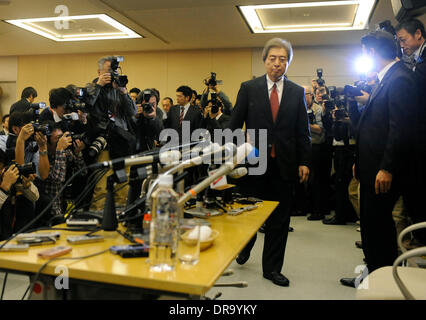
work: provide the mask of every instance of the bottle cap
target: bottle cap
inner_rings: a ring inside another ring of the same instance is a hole
[[[168,187],[172,187],[173,185],[173,176],[171,175],[160,175],[159,180],[159,186],[162,187],[160,186]]]

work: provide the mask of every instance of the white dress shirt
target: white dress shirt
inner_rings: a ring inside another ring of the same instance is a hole
[[[281,100],[284,86],[284,79],[283,75],[277,82],[272,81],[269,77],[270,76],[266,75],[268,90],[268,95],[270,98],[273,88],[274,84],[278,85],[277,86],[277,92],[278,96],[279,104],[281,104]]]
[[[392,62],[385,66],[378,74],[379,82],[383,82],[382,81],[388,71],[397,61],[392,61]]]
[[[190,106],[190,103],[186,104],[184,107],[184,111],[183,118],[185,118],[187,112]],[[181,112],[182,106],[179,106],[179,117]]]

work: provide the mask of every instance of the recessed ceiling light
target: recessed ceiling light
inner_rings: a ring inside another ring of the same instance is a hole
[[[365,29],[376,0],[353,0],[351,1],[331,1],[309,2],[262,5],[242,6],[238,6],[239,9],[250,28],[253,33],[268,33],[291,32],[326,31],[359,30]],[[312,21],[303,21],[299,24],[293,21],[289,22],[292,18],[297,18],[296,13],[297,8],[304,8],[303,13],[300,13],[300,18],[313,19]],[[334,11],[315,19],[316,10],[321,10],[320,7],[329,7],[329,9]],[[344,20],[336,21],[336,16],[337,10],[344,10],[346,16]],[[273,15],[273,24],[268,24],[267,18]],[[280,22],[276,21],[278,15],[281,15]],[[279,14],[277,10],[282,10]]]
[[[59,42],[66,41],[99,40],[116,39],[142,38],[142,36],[136,33],[119,22],[104,14],[96,14],[92,15],[70,16],[63,16],[43,18],[28,19],[6,20],[5,21],[12,24],[42,36]],[[72,28],[56,28],[55,23],[59,21],[66,22],[64,21],[72,22]],[[88,28],[90,30],[94,30],[94,32],[89,34],[87,32]]]

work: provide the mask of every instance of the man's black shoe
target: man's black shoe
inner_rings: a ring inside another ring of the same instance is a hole
[[[330,225],[345,225],[346,223],[347,222],[340,221],[335,218],[337,217],[330,217],[332,218],[325,219],[321,222],[323,222],[323,224]]]
[[[289,281],[285,276],[278,272],[272,272],[270,273],[263,273],[263,277],[267,279],[272,281],[275,284],[281,286],[285,286],[285,287],[289,286]]]
[[[362,249],[362,241],[355,241],[355,246],[358,248]]]
[[[289,232],[294,232],[294,228],[293,227],[289,227]]]
[[[363,280],[364,279],[359,277],[357,278],[344,278],[340,279],[341,284],[348,287],[356,288]]]
[[[308,216],[307,219],[307,220],[314,221],[318,220],[322,220],[324,219],[324,215],[320,214],[312,214]]]
[[[261,233],[265,233],[265,224],[263,224],[259,229],[258,231]]]
[[[248,260],[250,256],[250,254],[248,254],[246,255],[241,252],[238,256],[237,255],[236,262],[240,265],[241,265],[245,264]]]

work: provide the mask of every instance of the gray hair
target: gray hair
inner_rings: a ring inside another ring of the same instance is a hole
[[[306,92],[312,94],[313,94],[313,89],[312,87],[307,85],[303,85],[304,90],[305,88],[305,94]]]
[[[101,57],[98,61],[98,68],[100,71],[103,67],[104,63],[108,61],[112,62],[115,57],[113,56],[103,56],[105,57]]]
[[[283,48],[286,50],[288,57],[288,64],[290,64],[293,57],[293,49],[291,44],[289,41],[279,38],[273,38],[268,41],[265,45],[262,54],[263,61],[265,62],[271,48]]]

